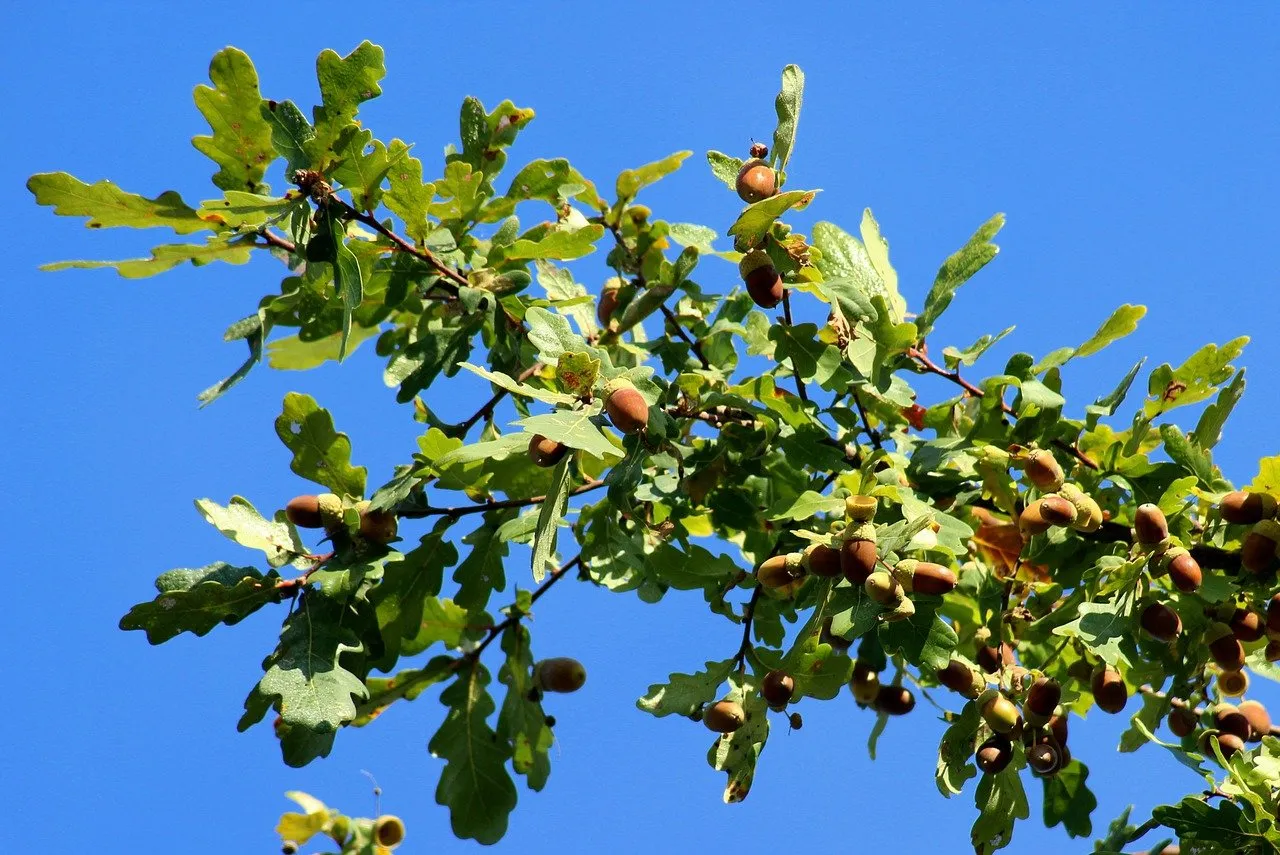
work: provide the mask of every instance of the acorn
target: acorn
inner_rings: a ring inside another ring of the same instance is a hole
[[[1238,671],[1244,668],[1245,662],[1245,652],[1240,640],[1233,635],[1227,626],[1220,624],[1212,624],[1205,636],[1212,659],[1221,669],[1229,671]]]
[[[1174,707],[1170,712],[1167,718],[1167,724],[1171,732],[1182,739],[1195,731],[1199,723],[1196,715],[1189,710],[1179,707]]]
[[[1280,543],[1280,523],[1265,518],[1255,525],[1243,541],[1240,554],[1241,562],[1245,569],[1254,574],[1261,574],[1270,570],[1276,557],[1277,543]]]
[[[1268,601],[1266,615],[1266,634],[1268,638],[1273,640],[1280,639],[1280,594],[1277,594]]]
[[[773,591],[784,597],[792,595],[799,589],[805,578],[802,553],[791,553],[787,554],[771,556],[761,563],[756,572],[757,579],[762,586]]]
[[[1026,755],[1028,765],[1037,775],[1050,776],[1057,772],[1060,767],[1061,756],[1058,751],[1052,744],[1046,742],[1035,745],[1027,750]]]
[[[584,685],[586,678],[585,667],[575,659],[565,657],[544,659],[534,666],[535,682],[545,691],[561,693],[575,692]]]
[[[975,660],[980,667],[988,673],[997,673],[1003,666],[1015,664],[1013,648],[1008,643],[1002,643],[997,647],[981,646],[977,649]]]
[[[761,695],[770,706],[776,708],[785,707],[791,700],[795,685],[794,679],[788,674],[781,670],[774,670],[767,673],[761,681]]]
[[[1022,468],[1030,482],[1042,492],[1048,493],[1057,491],[1063,484],[1065,478],[1063,469],[1051,452],[1046,450],[1038,449],[1031,451],[1027,456]]]
[[[1222,519],[1231,524],[1255,524],[1263,520],[1274,516],[1277,509],[1277,500],[1271,495],[1264,493],[1254,493],[1243,491],[1235,491],[1225,495],[1218,505]]]
[[[929,595],[943,595],[953,590],[957,584],[957,576],[952,570],[939,564],[920,561],[915,564],[910,577],[913,592]]]
[[[281,849],[282,855],[296,855],[299,849],[297,842],[292,840],[285,840],[282,844]]]
[[[838,577],[841,573],[841,555],[839,551],[826,544],[813,544],[804,550],[806,568],[811,575],[827,578]]]
[[[1217,683],[1220,692],[1226,697],[1242,697],[1248,689],[1249,682],[1248,673],[1242,671],[1223,671],[1218,674]]]
[[[294,525],[300,528],[316,529],[324,526],[320,511],[320,503],[317,495],[300,495],[290,500],[285,507],[286,517]]]
[[[1134,524],[1135,535],[1138,543],[1148,546],[1154,546],[1166,540],[1169,535],[1167,520],[1164,513],[1157,505],[1150,503],[1140,504],[1135,513]]]
[[[373,837],[379,845],[389,848],[395,848],[403,841],[405,834],[405,826],[401,819],[394,815],[381,815],[374,821],[373,830]]]
[[[359,514],[359,529],[360,535],[370,541],[386,544],[397,536],[398,522],[395,513],[391,511],[369,511],[370,502],[366,500],[357,504],[356,508]]]
[[[528,447],[528,454],[530,458],[537,466],[545,468],[554,467],[566,454],[569,450],[568,446],[539,434],[535,434],[531,437]]]
[[[775,195],[777,188],[777,177],[775,172],[761,159],[753,157],[742,164],[738,173],[735,184],[735,189],[740,198],[749,205]]]
[[[864,706],[874,703],[878,696],[880,688],[878,674],[862,662],[856,662],[849,684],[850,689],[856,701]]]
[[[904,686],[882,685],[879,689],[873,703],[876,710],[887,715],[900,716],[908,713],[915,707],[915,700],[913,694]]]
[[[979,710],[983,719],[994,732],[1007,734],[1015,730],[1020,720],[1020,716],[1017,708],[1014,703],[996,690],[992,689],[985,693],[986,697],[979,700]]]
[[[1265,633],[1265,626],[1263,618],[1258,612],[1246,609],[1236,609],[1229,622],[1233,635],[1243,643],[1250,643],[1261,639]]]
[[[1225,759],[1228,759],[1239,751],[1244,750],[1245,744],[1242,738],[1233,733],[1220,733],[1216,735],[1206,732],[1201,739],[1201,750],[1208,756],[1212,758],[1214,754],[1212,746],[1215,740]]]
[[[1269,663],[1280,662],[1280,640],[1269,640],[1264,651],[1264,656]]]
[[[1147,606],[1143,611],[1140,617],[1140,623],[1143,629],[1154,638],[1160,641],[1168,643],[1173,642],[1182,631],[1182,620],[1175,610],[1162,603],[1154,602]]]
[[[1258,701],[1252,700],[1247,700],[1240,703],[1238,707],[1239,712],[1246,717],[1250,725],[1250,734],[1246,741],[1259,742],[1265,736],[1271,734],[1272,722],[1266,707]]]
[[[1028,690],[1025,705],[1025,711],[1031,715],[1023,715],[1034,724],[1046,723],[1054,713],[1061,699],[1061,685],[1056,681],[1047,677],[1040,677],[1034,681]],[[1041,720],[1034,721],[1032,716]]]
[[[1203,580],[1203,574],[1198,563],[1185,548],[1175,547],[1167,552],[1162,559],[1162,563],[1175,587],[1185,593],[1191,593],[1198,590]]]
[[[1008,737],[1002,734],[997,733],[982,743],[975,753],[975,761],[979,769],[986,774],[998,774],[1008,766],[1012,756],[1012,746]]]
[[[619,378],[610,382],[606,388],[605,409],[613,425],[625,434],[633,434],[642,430],[647,426],[649,415],[649,407],[644,398],[629,381]]]
[[[620,301],[620,288],[616,284],[612,287],[606,286],[597,305],[597,318],[601,327],[608,328],[612,319],[618,308]]]
[[[1236,707],[1230,704],[1221,703],[1213,707],[1212,718],[1213,727],[1223,733],[1233,734],[1243,740],[1249,738],[1251,726],[1249,718]]]
[[[904,597],[904,592],[901,586],[893,576],[886,571],[880,570],[870,574],[864,582],[864,589],[871,599],[884,606],[896,606]]]
[[[801,714],[797,712],[791,712],[788,717],[788,721],[789,725],[792,730],[800,730],[803,726],[803,720]]]
[[[1067,745],[1068,737],[1068,723],[1066,714],[1055,713],[1050,718],[1046,727],[1049,732],[1058,745],[1063,748]],[[1068,761],[1064,759],[1062,764],[1065,765]]]
[[[845,578],[853,585],[863,585],[875,569],[877,562],[877,549],[874,541],[856,538],[845,539],[841,547],[840,553],[841,571]]]
[[[767,253],[759,248],[747,252],[739,263],[739,272],[753,301],[762,308],[769,309],[781,302],[784,292],[782,280]]]
[[[935,673],[940,684],[965,697],[976,698],[978,694],[979,678],[968,665],[958,659],[951,659],[945,667]]]
[[[1086,533],[1091,533],[1098,529],[1103,521],[1103,512],[1097,501],[1074,484],[1066,483],[1057,490],[1058,494],[1069,501],[1076,509],[1076,517],[1071,528]]]
[[[1051,494],[1035,500],[1024,509],[1019,518],[1019,527],[1027,534],[1032,535],[1046,532],[1049,527],[1071,525],[1076,520],[1076,507],[1067,500],[1057,495]]]
[[[703,723],[712,731],[723,734],[732,733],[744,725],[746,717],[745,713],[740,704],[727,700],[721,700],[712,705],[703,712]]]
[[[1128,690],[1119,672],[1110,666],[1106,666],[1096,671],[1092,679],[1091,688],[1094,700],[1098,707],[1107,713],[1116,714],[1123,710],[1127,702]]]

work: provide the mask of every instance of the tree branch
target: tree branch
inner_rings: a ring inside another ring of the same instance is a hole
[[[791,359],[791,366],[796,382],[799,398],[804,402],[808,404],[809,400],[803,379],[801,377],[797,367],[794,354]],[[784,314],[784,321],[789,328],[793,325],[789,298],[789,291],[784,288],[783,293],[782,302]]]
[[[397,508],[395,512],[398,517],[409,519],[417,519],[437,515],[455,517],[489,511],[530,506],[544,503],[548,497],[544,495],[527,498],[493,501],[472,506],[461,507],[439,508],[429,506]],[[568,496],[573,497],[597,489],[605,484],[604,480],[594,479],[571,490]]]
[[[361,212],[335,194],[327,196],[328,203],[338,205],[346,216],[368,226],[386,238],[399,250],[414,256],[425,262],[452,283],[435,283],[456,296],[459,287],[465,287],[469,285],[467,278],[458,271],[445,264],[429,250],[418,247],[390,230],[370,214]]]
[[[699,361],[704,370],[710,370],[711,366],[702,349],[700,341],[696,341],[690,337],[680,324],[676,314],[664,303],[658,304],[661,311],[676,333],[689,347],[691,351]]]
[[[856,388],[851,387],[852,395],[866,432],[873,446],[878,450],[882,450],[882,444],[879,432],[872,429],[870,423],[868,416],[860,396]]]

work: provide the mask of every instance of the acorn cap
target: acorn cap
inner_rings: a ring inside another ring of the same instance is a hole
[[[845,513],[850,520],[859,521],[868,521],[874,518],[878,504],[876,497],[855,495],[845,498]]]
[[[758,249],[753,249],[745,254],[739,262],[739,271],[740,277],[744,280],[755,270],[767,266],[772,268],[773,262],[766,251]]]
[[[345,528],[344,511],[343,503],[340,497],[332,493],[322,493],[317,496],[319,512],[325,529],[331,531]]]
[[[1240,697],[1244,695],[1249,685],[1248,673],[1242,671],[1223,671],[1218,673],[1217,682],[1218,688],[1222,695],[1229,697]]]
[[[382,815],[375,820],[373,826],[373,836],[379,845],[389,848],[395,848],[403,841],[405,834],[405,826],[401,819],[394,815]]]

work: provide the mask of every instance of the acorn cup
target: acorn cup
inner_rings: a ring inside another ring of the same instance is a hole
[[[617,378],[609,383],[606,387],[605,409],[610,420],[616,428],[625,434],[633,434],[642,430],[648,425],[649,409],[647,402],[631,382],[623,378]]]
[[[1121,712],[1127,704],[1128,690],[1119,672],[1115,669],[1108,665],[1095,671],[1091,684],[1092,695],[1097,706],[1106,713],[1113,714]]]
[[[1247,700],[1240,703],[1238,707],[1239,712],[1249,721],[1250,731],[1247,741],[1254,742],[1260,742],[1263,737],[1271,733],[1272,723],[1269,713],[1264,705],[1254,700]]]
[[[808,573],[815,576],[826,578],[833,578],[841,575],[841,555],[839,551],[826,544],[812,544],[804,550],[804,566]]]
[[[914,708],[915,704],[914,696],[906,687],[889,685],[881,685],[873,702],[876,710],[887,715],[898,716],[907,714]]]
[[[1009,738],[1005,734],[997,733],[979,745],[975,753],[975,763],[984,774],[998,774],[1006,768],[1012,758],[1012,745]]]
[[[845,498],[845,512],[849,520],[856,522],[868,522],[874,518],[878,505],[875,497],[856,495]]]
[[[781,709],[790,703],[795,686],[795,681],[790,675],[781,670],[774,670],[767,673],[761,681],[761,695],[769,706],[776,709]]]
[[[702,720],[708,729],[721,734],[729,734],[739,729],[745,724],[746,716],[742,706],[735,702],[727,700],[720,700],[709,707],[704,711]]]
[[[753,157],[743,163],[737,175],[735,183],[735,191],[744,202],[751,204],[773,196],[777,191],[777,175],[761,158]]]
[[[1023,463],[1023,470],[1029,481],[1040,491],[1046,493],[1056,492],[1063,485],[1065,477],[1063,469],[1050,450],[1036,449],[1028,453]]]
[[[1218,688],[1222,695],[1229,697],[1242,697],[1248,689],[1249,683],[1248,673],[1242,671],[1223,671],[1218,674],[1217,681]]]
[[[1103,512],[1097,501],[1073,484],[1065,483],[1057,491],[1058,495],[1068,500],[1076,509],[1076,518],[1071,528],[1084,533],[1091,533],[1097,530],[1103,521]]]
[[[1140,624],[1147,633],[1157,640],[1167,643],[1174,642],[1182,630],[1181,618],[1174,609],[1162,603],[1156,602],[1147,606],[1140,615]]]
[[[1240,555],[1243,568],[1254,574],[1264,574],[1272,569],[1276,556],[1277,546],[1280,542],[1280,524],[1269,518],[1256,523],[1243,542]]]
[[[399,817],[392,815],[379,816],[374,822],[373,829],[373,836],[379,845],[390,849],[398,846],[403,840],[405,836],[405,825]]]
[[[753,301],[761,308],[768,309],[775,307],[783,299],[784,287],[780,276],[767,253],[762,250],[756,249],[747,253],[739,263],[739,272]]]
[[[1222,519],[1231,524],[1247,524],[1252,525],[1275,516],[1277,509],[1277,500],[1271,495],[1264,493],[1254,493],[1243,491],[1234,491],[1223,497],[1218,506]]]

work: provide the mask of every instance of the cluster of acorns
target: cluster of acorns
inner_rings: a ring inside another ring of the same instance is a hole
[[[649,416],[649,405],[632,383],[624,378],[619,378],[607,384],[605,392],[605,411],[613,425],[624,434],[634,434],[647,427]],[[569,446],[536,433],[530,440],[528,447],[528,456],[539,467],[554,467],[569,450]]]
[[[752,249],[744,255],[739,264],[739,271],[749,294],[755,303],[762,308],[769,309],[775,307],[783,298],[784,290],[782,279],[767,253],[761,249]],[[735,181],[735,189],[740,198],[749,205],[776,195],[778,188],[777,174],[764,159],[768,154],[768,147],[758,142],[751,147],[751,158],[742,164]]]
[[[1269,713],[1263,704],[1253,700],[1241,701],[1238,706],[1227,703],[1218,703],[1210,708],[1210,726],[1202,730],[1197,741],[1202,751],[1208,756],[1214,756],[1213,743],[1217,744],[1224,757],[1229,757],[1245,748],[1245,742],[1260,742],[1263,737],[1271,734],[1272,722]],[[1200,716],[1196,711],[1185,706],[1178,706],[1171,711],[1167,719],[1168,728],[1177,736],[1184,739],[1199,730]]]
[[[290,500],[285,507],[286,518],[298,528],[324,529],[331,534],[348,529],[345,519],[346,509],[342,498],[330,492],[316,495],[301,495]],[[379,543],[387,543],[397,536],[397,518],[393,512],[370,510],[370,501],[357,502],[353,508],[359,515],[359,534],[367,540]]]
[[[373,820],[371,829],[373,841],[381,850],[396,849],[405,838],[405,825],[399,817],[391,814],[384,814]],[[340,846],[344,846],[350,842],[352,835],[352,820],[344,815],[333,815],[325,824],[324,833]],[[299,849],[298,843],[292,840],[285,840],[282,846],[282,855],[295,855]],[[368,820],[359,820],[356,822],[368,822]]]

